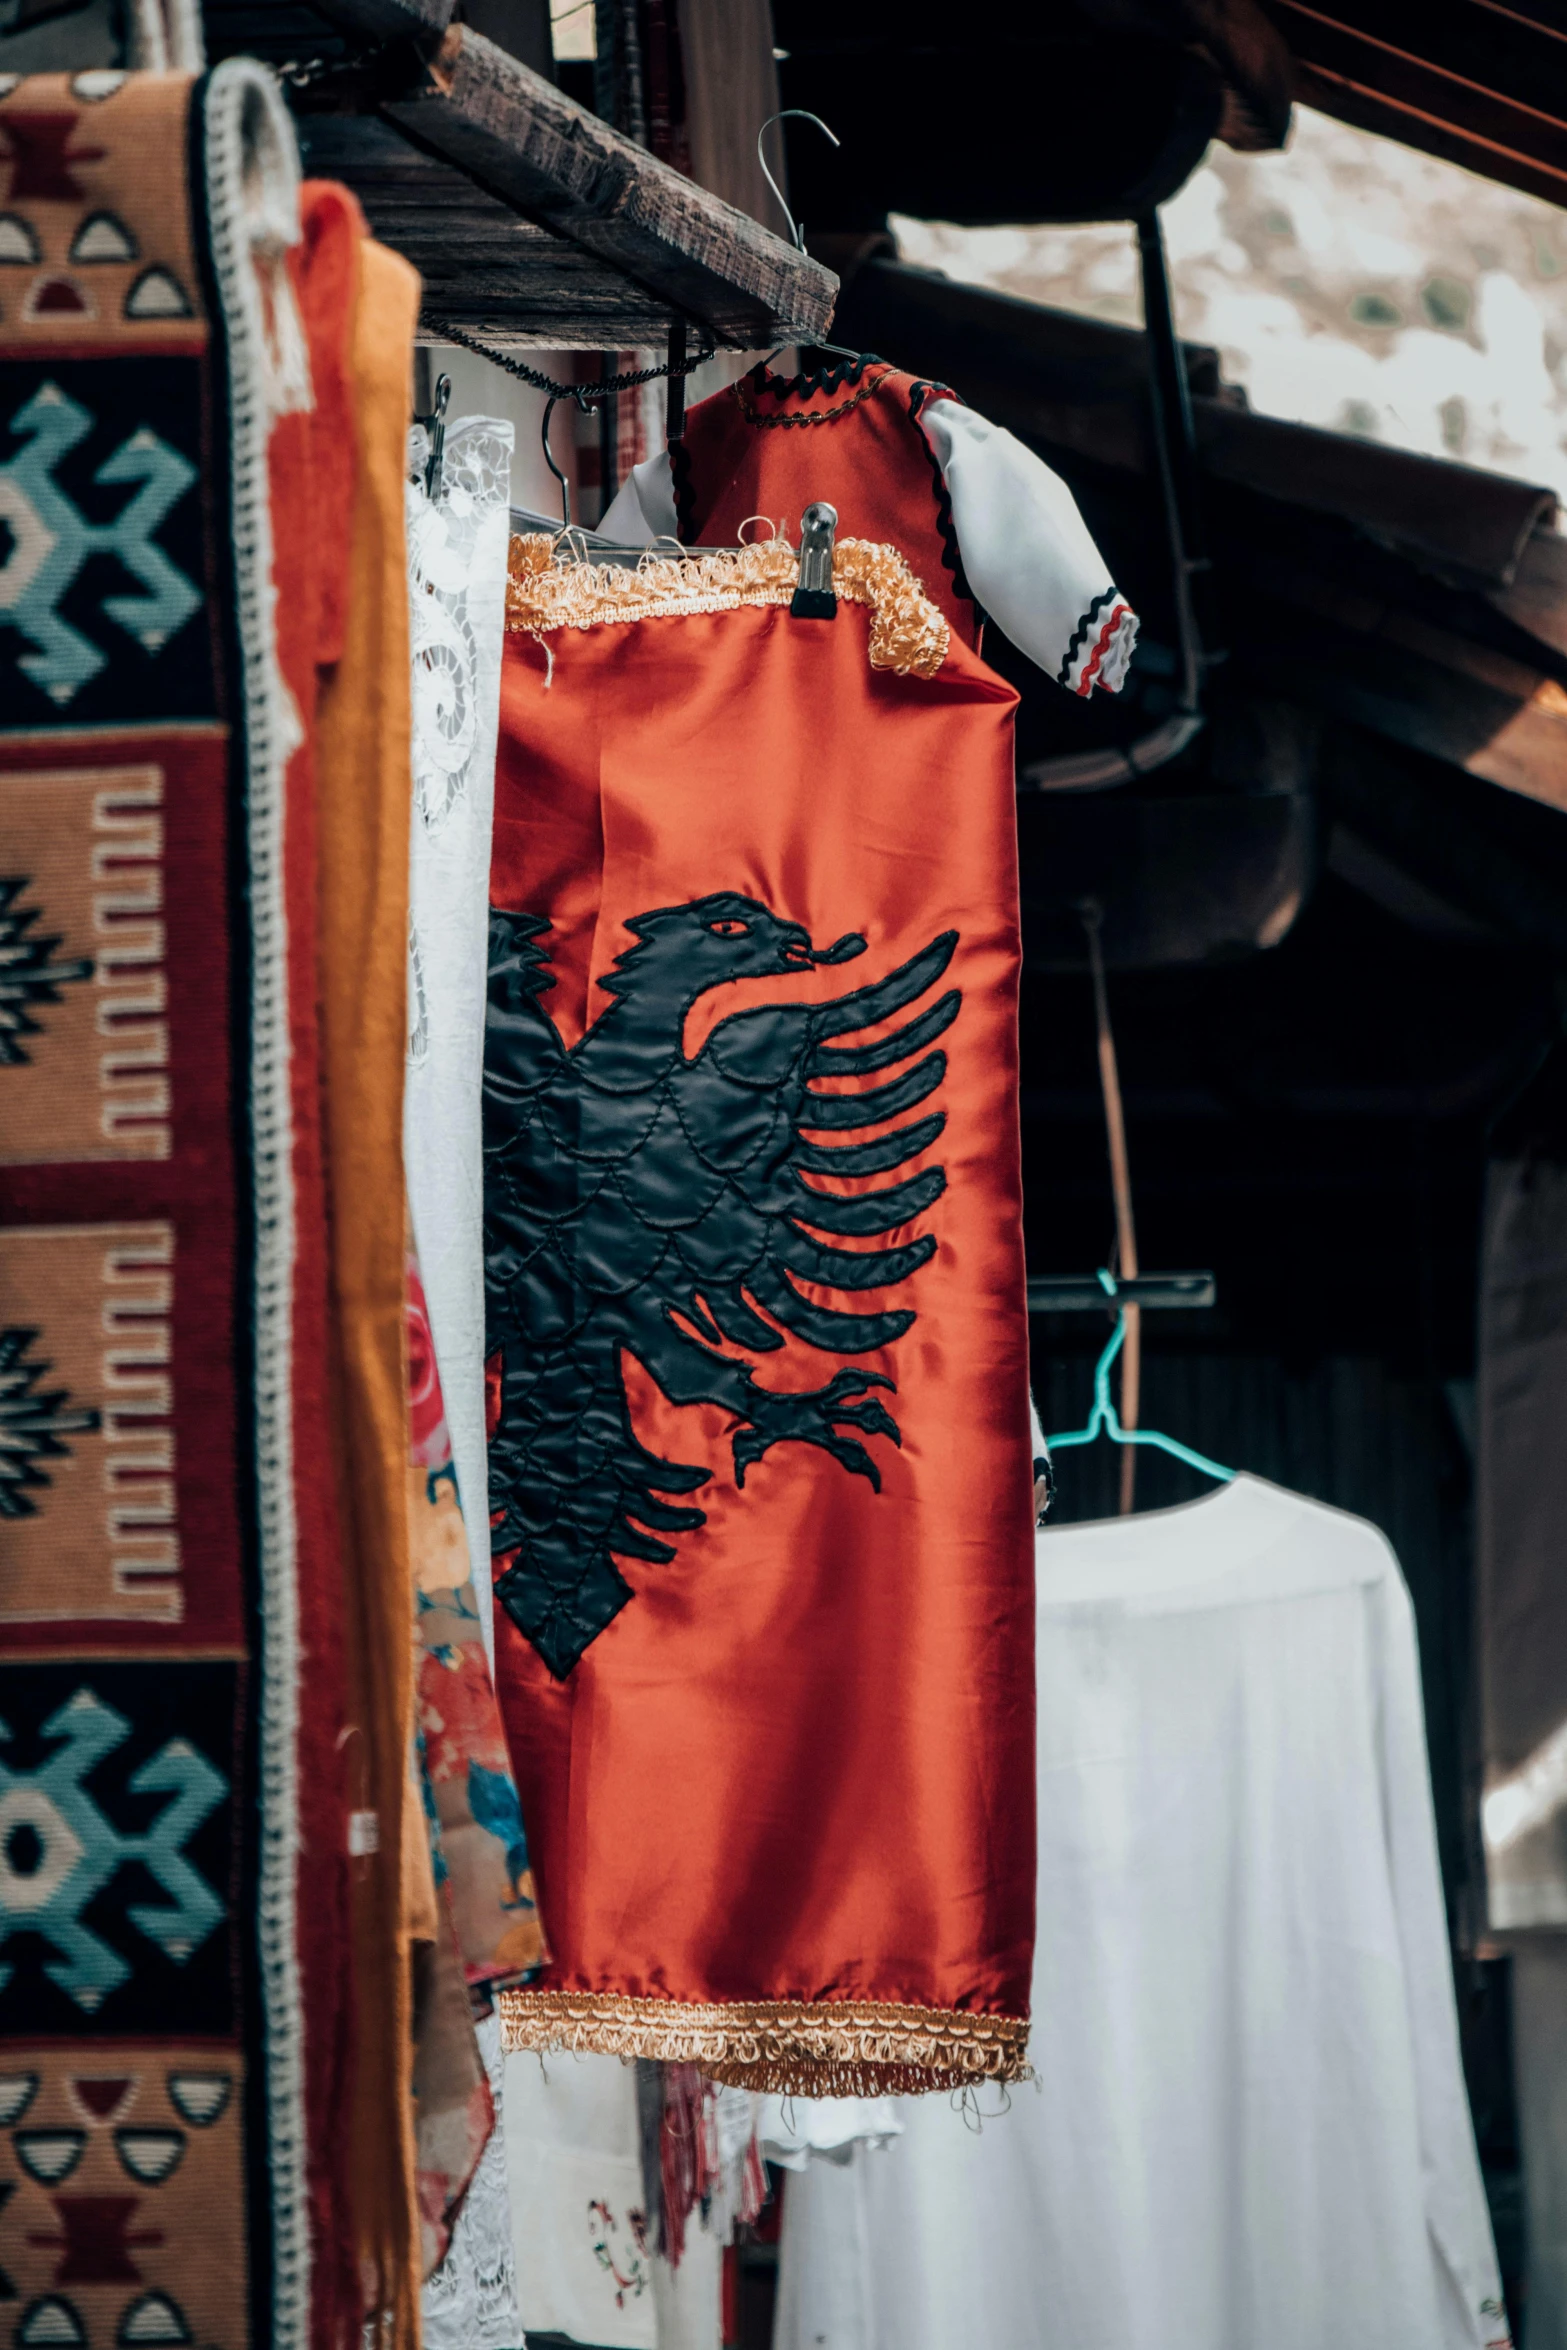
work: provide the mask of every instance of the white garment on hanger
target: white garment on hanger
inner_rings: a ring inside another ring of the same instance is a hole
[[[610,2056],[518,2053],[504,2058],[505,2132],[514,2246],[517,2302],[526,2333],[558,2333],[599,2350],[721,2350],[720,2240],[692,2214],[678,2270],[649,2248],[635,2069]]]
[[[560,2333],[603,2350],[658,2350],[658,2328],[643,2181],[634,2069],[607,2055],[508,2054],[504,2071],[506,2138],[518,2304],[524,2332]]]
[[[1360,2341],[1384,2350],[1500,2350],[1508,2335],[1463,2081],[1429,1787],[1412,1611],[1392,1550],[1373,1527],[1247,1476],[1186,1508],[1041,1533],[1038,1544],[1040,1882],[1031,2053],[1039,2083],[983,2095],[980,2129],[942,2097],[900,2101],[903,2138],[840,2173],[816,2164],[786,2193],[779,2350],[944,2350],[957,2341],[1036,2350],[1315,2350]]]
[[[687,2227],[681,2263],[674,2269],[661,2255],[653,2261],[653,2286],[657,2328],[657,2350],[722,2350],[722,2254],[719,2239],[693,2217]]]
[[[710,2235],[719,2248],[734,2243],[742,2209],[751,2148],[756,2132],[762,2099],[753,2091],[717,2084],[714,2091],[713,2121],[717,2152],[718,2177],[709,2197],[701,2231]]]
[[[1123,685],[1138,630],[1130,610],[1110,634],[1095,668],[1096,632],[1119,604],[1110,574],[1065,483],[1015,436],[949,396],[927,401],[917,420],[942,474],[965,575],[980,606],[1025,655],[1075,694],[1097,686],[1114,693]],[[670,457],[666,448],[634,467],[598,527],[604,536],[630,547],[678,537]],[[839,530],[854,536],[853,515],[843,513]],[[1093,613],[1097,630],[1082,630],[1083,615]]]
[[[597,526],[599,534],[622,546],[648,546],[660,539],[679,541],[670,455],[667,446],[633,467]]]
[[[1512,1945],[1512,2039],[1525,2205],[1524,2224],[1528,2263],[1528,2350],[1567,2350],[1567,1938],[1559,1933],[1522,1933]]]
[[[785,2182],[782,2243],[772,2350],[865,2350],[891,2341],[886,2322],[875,2306],[881,2275],[880,2246],[872,2248],[867,2211],[867,2188],[871,2171],[882,2169],[884,2154],[858,2149],[844,2166],[813,2160]],[[1001,2338],[983,2336],[977,2328],[954,2337],[950,2350],[1002,2350]],[[1038,2333],[1007,2341],[1004,2350],[1031,2350]],[[932,2337],[928,2326],[911,2338],[911,2350],[920,2350]],[[1108,2337],[1091,2338],[1086,2350],[1113,2350]]]
[[[762,2098],[757,2132],[764,2159],[790,2171],[803,2172],[815,2157],[839,2164],[849,2162],[858,2146],[881,2147],[903,2132],[895,2099],[885,2097],[866,2099],[847,2097],[804,2098],[769,2095]]]
[[[416,1240],[486,1643],[493,1648],[484,1380],[481,1100],[488,957],[488,885],[509,531],[511,423],[476,415],[447,427],[440,494],[433,503],[422,488],[428,444],[422,426],[411,433],[407,504],[411,617],[413,806],[410,861],[409,1028],[404,1107],[404,1147],[410,1218]]]

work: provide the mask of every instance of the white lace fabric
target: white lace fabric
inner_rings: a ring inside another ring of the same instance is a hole
[[[484,1396],[481,1099],[487,968],[488,882],[504,616],[513,427],[505,421],[471,416],[448,426],[441,481],[433,500],[423,488],[428,439],[421,425],[410,434],[407,518],[411,618],[413,810],[411,832],[408,1047],[404,1123],[408,1194],[487,1646],[491,1617]]]
[[[413,807],[410,852],[409,1023],[403,1130],[408,1195],[470,1548],[470,1559],[488,1641],[490,1592],[483,1360],[482,1164],[480,1115],[487,966],[488,880],[504,614],[512,426],[476,416],[448,427],[438,496],[424,492],[427,439],[421,426],[410,433],[407,520],[411,626]],[[423,2288],[423,2327],[426,2350],[522,2350],[501,2108],[502,2076],[498,2018],[480,2023],[477,2035],[496,2100],[496,2125],[459,2214],[448,2255]]]
[[[425,2283],[422,2300],[424,2350],[522,2350],[525,2339],[518,2308],[505,2144],[502,2125],[503,2071],[498,2018],[492,2015],[477,2026],[477,2037],[495,2100],[496,2124],[460,2211],[446,2258]]]

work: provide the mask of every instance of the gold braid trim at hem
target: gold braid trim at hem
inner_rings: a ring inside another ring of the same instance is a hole
[[[510,543],[506,628],[541,638],[553,630],[732,610],[747,606],[788,606],[798,582],[799,556],[786,540],[678,557],[650,553],[633,569],[556,557],[557,542],[545,534],[514,537]],[[833,588],[839,599],[869,607],[872,617],[868,660],[872,669],[930,679],[940,669],[951,643],[948,624],[900,553],[889,545],[850,538],[839,541],[834,551]]]
[[[960,2088],[987,2080],[1013,2081],[1027,2078],[1027,2019],[875,2002],[688,2003],[656,1998],[522,1989],[500,1994],[502,2041],[507,2051],[588,2051],[693,2064],[716,2082],[779,2094],[872,2096]]]

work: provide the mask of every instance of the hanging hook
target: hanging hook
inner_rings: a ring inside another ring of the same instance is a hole
[[[572,396],[569,390],[555,394],[546,401],[541,428],[542,447],[546,465],[560,485],[563,511],[562,531],[570,531],[573,526],[569,478],[556,461],[550,445],[550,425],[554,409],[562,397]]]
[[[782,190],[767,164],[763,144],[767,129],[786,119],[802,119],[811,123],[823,133],[835,148],[841,147],[841,141],[819,116],[805,109],[786,108],[768,117],[757,133],[757,154],[759,166],[788,223],[791,241],[799,252],[805,253],[804,224],[797,223]]]
[[[433,501],[439,498],[443,479],[445,426],[452,388],[451,376],[443,372],[439,377],[435,387],[433,408],[427,414],[415,418],[415,422],[425,425],[429,438],[429,451],[424,472],[424,485],[426,496]]]

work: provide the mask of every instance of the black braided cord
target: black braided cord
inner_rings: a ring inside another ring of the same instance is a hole
[[[587,383],[562,383],[505,352],[485,344],[452,323],[426,319],[425,323],[430,332],[492,362],[534,389],[554,399],[571,399],[584,414],[602,400],[662,378],[687,376],[713,356],[717,346],[714,340],[705,337],[703,347],[673,364],[667,361],[644,369],[628,371]]]

